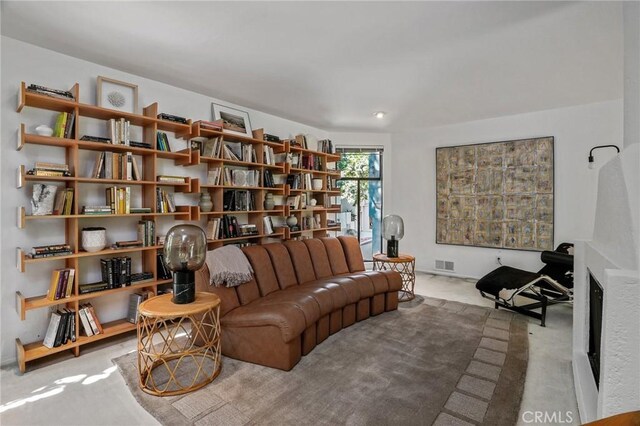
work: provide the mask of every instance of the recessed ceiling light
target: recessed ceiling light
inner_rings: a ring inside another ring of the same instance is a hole
[[[373,114],[376,118],[380,119],[385,118],[383,117],[387,114],[386,113],[382,111],[378,111]]]

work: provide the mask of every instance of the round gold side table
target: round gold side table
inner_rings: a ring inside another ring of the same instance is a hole
[[[402,280],[402,288],[399,292],[399,302],[404,302],[412,300],[415,298],[414,287],[415,289],[415,257],[407,254],[399,253],[398,257],[393,258],[381,253],[373,254],[374,270],[392,270],[400,273]]]
[[[175,304],[171,301],[172,295],[167,294],[151,298],[141,303],[139,307],[139,317],[137,325],[139,385],[144,392],[159,396],[167,396],[183,394],[201,388],[215,379],[221,370],[220,329],[219,318],[220,298],[213,294],[198,291],[194,302],[187,304]]]

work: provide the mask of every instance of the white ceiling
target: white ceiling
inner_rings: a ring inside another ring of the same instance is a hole
[[[113,2],[2,2],[2,34],[86,60],[330,130],[396,131],[622,98],[622,8],[620,3],[506,2]],[[383,121],[373,118],[372,112],[380,110],[389,112]]]

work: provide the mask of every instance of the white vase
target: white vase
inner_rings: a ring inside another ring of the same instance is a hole
[[[295,226],[298,224],[298,220],[296,216],[292,214],[286,219],[286,223],[290,228]]]
[[[313,179],[312,182],[312,188],[317,191],[322,190],[323,184],[323,180],[321,179]]]
[[[200,199],[199,204],[201,211],[202,212],[208,212],[212,211],[213,205],[210,193],[206,192],[202,192],[201,195]]]
[[[82,231],[81,243],[84,250],[88,252],[96,252],[101,250],[105,248],[106,244],[106,228],[84,228]]]
[[[265,210],[273,210],[275,206],[275,202],[272,193],[267,193],[265,196],[264,206]]]

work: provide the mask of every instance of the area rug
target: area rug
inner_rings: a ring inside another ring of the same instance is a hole
[[[357,323],[331,336],[306,356],[289,373],[224,357],[221,374],[208,386],[189,394],[172,397],[153,397],[141,391],[137,385],[136,353],[130,353],[114,360],[132,393],[139,403],[163,425],[328,425],[342,424],[353,425],[383,424],[422,425],[514,425],[517,421],[527,367],[528,339],[525,320],[508,312],[437,299],[417,297],[414,301],[400,304],[400,308]]]

